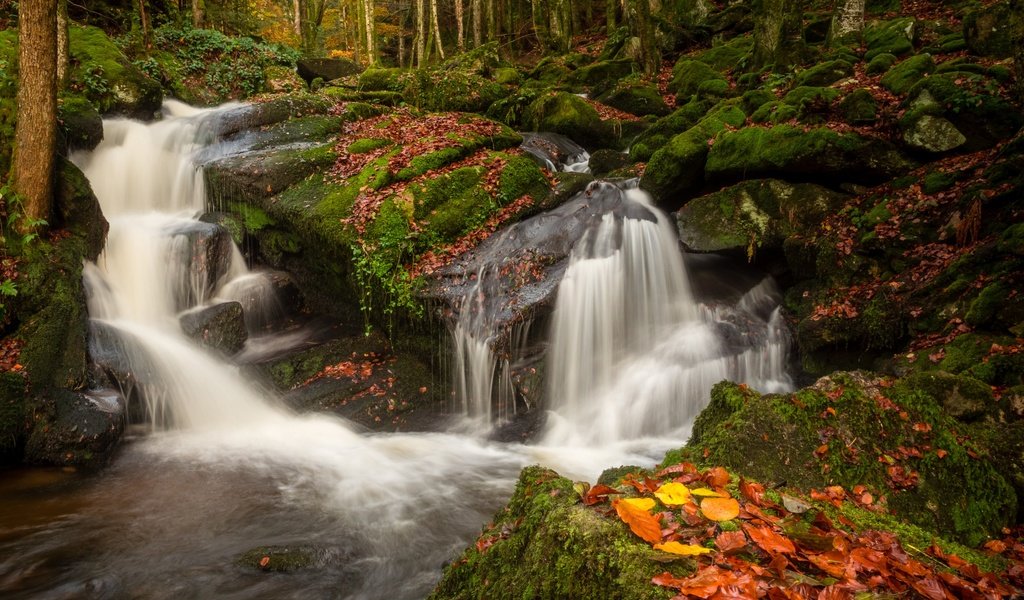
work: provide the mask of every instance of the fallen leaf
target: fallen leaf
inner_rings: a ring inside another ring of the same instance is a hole
[[[627,500],[644,500],[642,499],[621,499],[613,502],[614,507],[621,520],[627,524],[634,533],[646,541],[653,544],[661,542],[661,528],[658,520],[645,509],[638,506],[636,502],[631,502]],[[654,505],[653,499],[645,499],[650,501],[650,506]]]
[[[260,559],[259,563],[259,567],[262,569],[266,569],[268,566],[270,561],[270,557],[268,556],[264,556]]]
[[[653,494],[666,506],[679,506],[684,504],[690,500],[690,490],[683,484],[676,482],[669,482],[660,486]]]
[[[704,481],[714,488],[721,488],[726,486],[731,479],[730,475],[723,467],[714,467],[707,472],[704,476]]]
[[[711,497],[704,500],[700,503],[700,508],[705,517],[711,520],[720,522],[735,519],[739,514],[739,504],[735,499]]]
[[[811,507],[808,503],[798,498],[786,494],[782,494],[782,498],[783,504],[787,511],[797,514],[801,514],[807,512]]]
[[[716,546],[721,553],[728,554],[746,547],[747,541],[746,535],[741,531],[735,531],[731,532],[721,532],[715,539]]]
[[[691,490],[690,489],[690,493],[695,496],[702,497],[720,497],[724,498],[729,496],[724,493],[709,489],[709,488],[702,487]]]
[[[650,498],[625,498],[620,500],[636,508],[644,511],[648,511],[653,508],[656,504],[654,500]]]
[[[655,549],[683,556],[694,556],[712,553],[711,549],[701,546],[685,544],[675,541],[669,541],[669,542],[653,544]]]
[[[782,536],[774,531],[769,527],[760,527],[752,525],[748,523],[743,523],[743,528],[751,539],[754,542],[765,551],[772,555],[782,553],[794,553],[796,550],[792,541]]]

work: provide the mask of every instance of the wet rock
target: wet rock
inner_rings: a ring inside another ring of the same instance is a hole
[[[596,176],[604,176],[611,172],[627,166],[632,162],[628,154],[609,149],[602,149],[594,152],[591,156],[589,164],[591,172]]]
[[[208,124],[216,135],[224,137],[243,131],[250,130],[285,121],[291,118],[314,115],[326,115],[334,103],[327,98],[317,95],[300,93],[275,98],[268,101],[244,105],[219,113],[216,119]]]
[[[103,31],[96,27],[73,24],[69,28],[69,32],[72,67],[70,74],[71,84],[85,90],[85,96],[104,114],[115,114],[150,121],[160,109],[163,97],[161,86],[132,63]],[[101,81],[103,85],[97,85],[96,81]]]
[[[123,432],[126,421],[125,401],[114,389],[103,389],[81,393],[64,390],[56,390],[47,396],[40,407],[49,415],[44,425],[38,424],[29,436],[25,450],[25,461],[29,463],[59,465],[85,465],[101,463],[115,447]]]
[[[211,306],[197,309],[184,314],[178,319],[185,335],[201,346],[229,355],[233,355],[242,349],[248,336],[242,304],[238,302],[223,302]]]
[[[174,286],[178,310],[194,307],[209,298],[219,282],[230,270],[234,249],[231,236],[227,230],[217,225],[198,221],[181,222],[168,234],[173,236],[172,251]]]
[[[297,61],[296,68],[299,76],[309,85],[314,79],[319,78],[326,82],[343,77],[360,74],[364,69],[359,64],[344,58],[304,58]]]
[[[523,132],[523,141],[520,148],[528,153],[542,166],[553,172],[566,171],[568,166],[578,164],[587,160],[588,156],[587,151],[572,140],[564,135],[548,132]]]
[[[658,89],[652,85],[633,82],[629,83],[620,83],[612,89],[598,97],[598,101],[628,113],[638,116],[644,116],[648,115],[663,116],[672,112],[665,103]]]
[[[975,9],[968,12],[963,19],[963,36],[970,51],[974,54],[981,56],[990,56],[996,58],[1007,58],[1013,55],[1013,13],[1008,2],[999,2],[988,6]]]
[[[58,141],[63,144],[65,153],[76,150],[92,150],[103,140],[103,125],[101,116],[94,105],[86,99],[79,97],[67,97],[60,103],[58,111],[58,121],[62,135],[58,135]]]
[[[617,138],[610,124],[601,119],[596,110],[580,97],[564,92],[556,92],[540,97],[527,107],[525,115],[525,123],[528,128],[535,131],[549,131],[568,136],[588,148],[612,147]]]
[[[273,545],[256,547],[239,556],[236,562],[239,566],[269,572],[286,573],[309,569],[316,569],[345,563],[351,561],[351,554],[344,548],[307,545]]]
[[[957,148],[966,143],[967,139],[956,127],[953,123],[942,117],[937,117],[929,115],[922,115],[903,133],[903,141],[912,148],[934,153],[946,152]]]

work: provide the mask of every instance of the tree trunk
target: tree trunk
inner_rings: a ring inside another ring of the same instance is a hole
[[[531,0],[532,16],[533,26],[534,32],[542,49],[549,49],[551,42],[551,34],[549,27],[550,20],[548,0]]]
[[[474,43],[474,47],[479,47],[482,43],[482,0],[472,0],[473,39]]]
[[[368,64],[373,65],[376,61],[375,26],[374,12],[375,14],[375,7],[374,0],[364,0],[364,24],[366,39],[366,53]]]
[[[67,0],[59,0],[58,4],[57,45],[57,83],[59,88],[63,88],[67,85],[68,77],[70,70],[70,55],[69,20],[67,10]]]
[[[640,41],[641,62],[644,72],[649,75],[653,75],[657,73],[660,67],[661,59],[660,49],[657,42],[655,25],[651,15],[651,6],[649,0],[632,0],[626,4],[626,15],[632,32]]]
[[[292,4],[293,22],[293,28],[296,38],[301,44],[302,34],[302,13],[301,0],[293,0]]]
[[[425,58],[425,38],[427,34],[425,4],[425,0],[416,0],[416,49],[416,67],[423,67]]]
[[[138,10],[144,48],[149,49],[151,45],[150,34],[150,28],[149,21],[145,5],[145,0],[137,0]]]
[[[57,3],[52,0],[22,0],[19,4],[19,88],[17,94],[17,117],[14,158],[14,179],[16,191],[22,196],[25,219],[19,227],[26,232],[32,230],[35,222],[49,219],[52,206],[56,147],[57,75]]]
[[[805,49],[802,30],[802,17],[805,0],[757,0],[754,4],[754,44],[751,67],[756,70],[769,65],[780,71],[789,71],[795,64],[799,63]]]
[[[442,62],[445,58],[439,26],[437,0],[430,0],[431,18],[434,36],[439,57]]]
[[[460,54],[465,51],[464,36],[464,7],[463,0],[455,0],[455,12],[457,35],[457,50]]]
[[[192,0],[192,23],[194,28],[203,28],[205,24],[205,7],[204,0]]]
[[[836,5],[829,33],[829,41],[830,45],[842,44],[851,39],[859,37],[864,27],[865,17],[866,0],[839,0]]]

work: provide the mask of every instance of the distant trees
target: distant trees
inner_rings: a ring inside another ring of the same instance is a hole
[[[19,4],[19,84],[17,96],[17,118],[13,167],[15,188],[22,197],[26,219],[22,223],[33,223],[49,219],[52,206],[56,147],[57,75],[57,3],[53,0],[21,0]]]

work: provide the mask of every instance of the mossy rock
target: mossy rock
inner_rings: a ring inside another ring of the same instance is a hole
[[[639,185],[651,193],[660,205],[670,210],[677,208],[685,197],[695,195],[704,180],[705,164],[709,156],[709,148],[728,127],[741,127],[746,120],[746,116],[736,104],[723,104],[703,118],[697,125],[674,137],[664,146],[653,154]]]
[[[991,352],[993,345],[1008,347],[1015,343],[1014,338],[1010,336],[979,333],[968,333],[957,337],[950,342],[926,348],[900,356],[895,368],[898,373],[943,371],[952,374],[969,376],[990,385],[1014,386],[1024,384],[1024,357],[1018,354],[996,353]]]
[[[621,82],[616,87],[597,98],[598,101],[628,113],[638,116],[654,115],[659,117],[667,115],[671,112],[661,96],[657,88],[652,85],[641,82]]]
[[[794,77],[794,84],[797,86],[827,86],[832,84],[853,74],[853,66],[848,60],[838,59],[821,63],[812,67],[799,72]]]
[[[1001,2],[988,6],[969,11],[963,18],[963,37],[967,46],[973,54],[998,58],[1010,58],[1013,54],[1014,17],[1013,10],[1008,2]]]
[[[506,508],[496,514],[493,523],[481,533],[480,541],[447,566],[441,580],[429,598],[433,600],[489,598],[500,599],[526,598],[623,599],[662,599],[666,597],[665,589],[649,584],[654,575],[668,570],[680,576],[692,573],[694,565],[690,559],[665,563],[656,561],[658,553],[636,536],[619,519],[608,519],[581,503],[571,481],[541,467],[527,467],[521,474],[515,491]]]
[[[870,124],[876,122],[878,109],[877,103],[873,95],[866,89],[858,88],[844,97],[840,102],[839,106],[839,110],[846,122],[855,125]]]
[[[600,61],[582,67],[572,73],[568,80],[569,82],[589,87],[599,92],[610,88],[613,83],[627,76],[642,70],[634,61],[627,59],[618,59],[614,60]]]
[[[494,81],[499,84],[506,85],[518,85],[522,83],[523,77],[521,73],[517,69],[509,67],[503,67],[494,70]]]
[[[997,466],[985,456],[985,449],[960,436],[958,423],[943,413],[941,401],[909,381],[892,382],[866,373],[837,373],[792,395],[761,395],[745,387],[724,381],[713,388],[711,402],[694,423],[693,434],[687,446],[707,464],[723,465],[746,476],[768,482],[785,481],[788,486],[803,490],[837,484],[849,488],[861,484],[886,498],[881,500],[896,517],[973,546],[999,533],[1017,511],[1017,495]],[[920,457],[899,450],[924,447]]]
[[[783,103],[782,101],[773,100],[765,103],[759,107],[751,114],[750,118],[753,123],[764,124],[782,124],[798,118],[800,115],[799,109],[795,106]]]
[[[680,103],[687,102],[692,96],[697,94],[702,84],[711,81],[722,81],[728,84],[722,75],[703,62],[689,59],[680,59],[673,68],[673,77],[668,86],[669,91],[675,92],[677,99]]]
[[[568,136],[578,143],[590,149],[614,146],[616,137],[611,125],[605,122],[591,105],[581,98],[565,92],[554,92],[542,96],[530,104],[525,111],[524,120],[527,127],[534,131],[548,131]]]
[[[742,61],[750,52],[753,47],[753,36],[738,35],[721,43],[716,43],[710,48],[702,52],[696,56],[697,60],[706,64],[720,73],[724,73],[731,70],[742,70]],[[736,7],[730,7],[718,13],[723,15]],[[741,10],[746,7],[740,7]]]
[[[910,54],[914,49],[916,21],[908,16],[887,21],[873,22],[866,25],[864,29],[864,39],[867,49],[864,59],[870,61],[880,54],[891,54],[898,57]]]
[[[86,97],[104,114],[118,114],[141,119],[151,119],[160,108],[163,96],[160,84],[131,63],[114,43],[100,28],[71,23],[69,32],[72,68],[69,74],[71,86],[83,90]]]
[[[770,128],[750,127],[731,132],[725,132],[716,140],[708,155],[706,173],[709,179],[724,181],[746,177],[770,177],[839,178],[854,182],[877,183],[910,170],[914,165],[889,143],[879,139],[866,138],[854,133],[838,133],[826,128],[806,130],[788,125],[779,125]]]
[[[278,573],[289,573],[311,569],[322,568],[332,564],[350,560],[346,552],[333,548],[303,545],[275,545],[273,546],[260,546],[247,551],[237,558],[236,565],[250,569]]]
[[[691,200],[676,214],[681,241],[689,250],[699,252],[729,252],[750,258],[760,251],[781,251],[783,242],[788,236],[813,234],[820,226],[825,217],[841,207],[847,197],[818,185],[810,184],[792,184],[779,180],[753,180],[743,182],[714,193]]]
[[[796,112],[796,118],[804,122],[817,122],[822,120],[824,115],[830,111],[832,103],[841,95],[838,89],[826,87],[799,86],[794,88],[785,95],[780,103],[792,107]],[[774,122],[780,122],[780,118],[776,117]]]
[[[696,100],[696,99],[678,108],[670,114],[657,120],[647,131],[639,136],[630,147],[630,154],[635,160],[643,162],[648,161],[654,153],[665,145],[673,137],[688,130],[699,122],[713,106],[712,102],[705,100]]]
[[[80,96],[66,96],[61,98],[58,107],[58,138],[64,152],[76,150],[92,150],[103,140],[103,125],[101,116],[95,106],[88,100]]]
[[[870,60],[866,68],[867,74],[874,75],[886,73],[899,59],[897,56],[889,53],[880,53]]]
[[[485,112],[490,105],[508,95],[509,91],[506,87],[489,79],[468,71],[437,69],[417,69],[405,77],[405,84],[402,90],[402,95],[406,102],[423,110],[432,111]]]
[[[270,65],[264,68],[264,91],[274,94],[283,93],[291,93],[300,91],[306,88],[306,85],[293,68],[280,65]]]
[[[935,70],[936,65],[930,54],[920,54],[903,61],[890,69],[881,79],[881,85],[894,93],[900,95],[906,94],[923,78]]]
[[[603,177],[612,172],[623,168],[631,164],[631,156],[611,149],[601,149],[593,153],[590,158],[589,163],[591,173],[598,177]]]
[[[946,118],[967,138],[962,148],[968,152],[987,148],[1014,135],[1024,123],[1024,116],[1000,94],[1000,84],[991,78],[981,75],[957,71],[932,75],[916,83],[907,93],[907,99],[904,104],[906,112],[900,122],[901,129],[908,131],[923,114]]]
[[[904,124],[903,140],[910,147],[914,149],[932,153],[944,153],[955,149],[965,144],[968,140],[950,121],[942,117],[925,114],[921,114],[907,120]]]
[[[408,71],[398,68],[370,68],[362,72],[359,76],[358,81],[359,89],[363,91],[382,91],[401,92],[404,87],[404,76]]]

